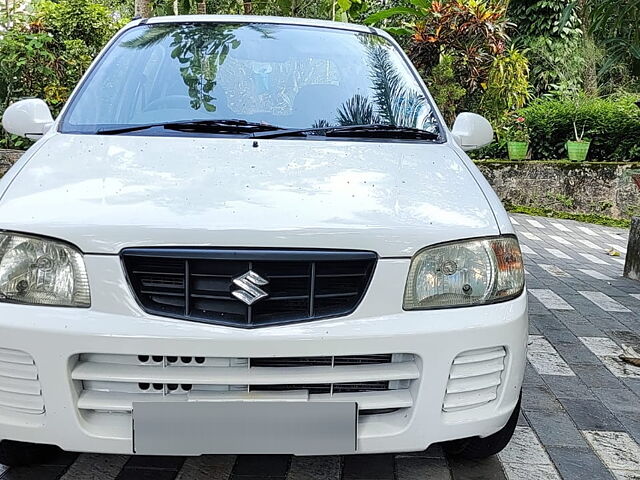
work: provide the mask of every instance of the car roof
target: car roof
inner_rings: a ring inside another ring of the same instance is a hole
[[[176,23],[199,23],[203,22],[220,23],[232,23],[236,24],[251,23],[293,25],[328,28],[352,31],[366,33],[375,33],[387,37],[388,35],[384,31],[367,26],[349,23],[305,18],[250,15],[174,15],[172,16],[161,16],[144,19],[139,20],[139,23],[155,24]]]

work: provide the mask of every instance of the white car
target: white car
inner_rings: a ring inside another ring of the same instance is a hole
[[[118,33],[92,65],[55,121],[43,100],[26,99],[9,106],[2,119],[6,131],[38,140],[0,182],[0,464],[19,465],[42,460],[57,449],[115,454],[195,455],[218,453],[344,454],[418,451],[440,441],[451,454],[477,458],[494,454],[508,443],[518,419],[528,328],[522,255],[510,221],[494,192],[464,152],[491,142],[493,132],[486,119],[463,112],[449,131],[419,75],[396,43],[385,32],[362,26],[302,19],[237,16],[175,16],[133,21]]]

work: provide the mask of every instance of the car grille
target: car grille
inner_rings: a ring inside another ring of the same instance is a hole
[[[7,409],[15,412],[33,415],[42,415],[45,411],[38,371],[33,359],[28,353],[16,350],[0,348],[0,410]]]
[[[413,406],[410,384],[420,376],[414,356],[409,354],[382,354],[357,356],[290,357],[284,358],[234,358],[134,355],[82,354],[72,370],[72,379],[77,383],[79,392],[78,409],[89,414],[117,413],[131,414],[134,401],[152,401],[167,397],[177,400],[194,401],[297,399],[303,401],[356,401],[361,414],[385,413]]]
[[[375,268],[377,257],[375,253],[358,251],[246,250],[177,249],[128,249],[123,251],[122,256],[128,278],[139,303],[146,312],[157,315],[213,324],[250,328],[342,316],[352,313],[363,298]],[[255,272],[248,278],[249,286],[242,286],[233,282],[249,272]],[[250,306],[237,294],[256,299]]]

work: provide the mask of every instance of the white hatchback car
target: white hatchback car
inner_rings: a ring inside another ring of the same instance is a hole
[[[449,132],[421,79],[397,44],[385,32],[361,26],[300,19],[239,16],[179,16],[134,21],[119,32],[95,61],[55,122],[44,102],[29,98],[7,108],[2,122],[7,131],[39,140],[0,181],[0,464],[15,465],[38,461],[56,449],[117,454],[196,455],[214,453],[280,453],[304,455],[416,451],[440,441],[450,453],[471,457],[489,456],[507,445],[518,419],[528,328],[522,255],[507,214],[490,187],[464,152],[491,142],[493,129],[481,116],[463,112]]]

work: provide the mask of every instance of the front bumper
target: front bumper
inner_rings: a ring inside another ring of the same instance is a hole
[[[516,405],[523,378],[528,327],[526,293],[514,300],[493,305],[445,310],[404,312],[400,306],[409,260],[380,260],[365,299],[355,313],[347,317],[292,325],[246,330],[154,317],[144,314],[134,300],[124,277],[118,256],[86,256],[92,291],[92,309],[66,309],[0,304],[0,349],[24,352],[35,362],[45,412],[37,414],[0,407],[0,438],[38,443],[54,444],[70,451],[128,454],[134,453],[130,416],[121,413],[90,415],[77,407],[83,383],[72,379],[74,370],[85,354],[134,356],[145,355],[225,358],[344,356],[390,353],[411,355],[419,373],[410,386],[411,406],[391,413],[361,416],[358,426],[358,453],[418,451],[436,442],[472,436],[487,436],[502,428]],[[503,347],[506,354],[495,399],[480,406],[443,411],[443,404],[454,359],[461,353]]]

